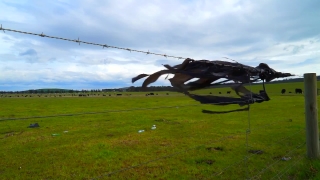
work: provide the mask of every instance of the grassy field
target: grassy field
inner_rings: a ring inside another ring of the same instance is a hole
[[[240,107],[236,105],[222,106],[202,105],[183,95],[175,93],[158,92],[158,96],[146,96],[142,93],[134,93],[130,96],[117,97],[112,94],[112,96],[93,95],[88,97],[78,97],[62,96],[44,98],[36,96],[19,98],[0,97],[0,179],[131,179],[243,179],[247,178],[258,179],[319,179],[320,162],[306,160],[304,105],[304,99],[303,95],[288,94],[284,95],[279,94],[282,88],[294,92],[294,88],[303,88],[303,83],[267,84],[267,91],[271,97],[271,101],[251,105],[250,112],[237,112],[225,114],[203,114],[201,109],[214,110],[230,110]],[[227,88],[196,91],[200,94],[219,93],[226,94]],[[262,89],[262,85],[253,85],[251,90],[256,91]],[[32,123],[39,123],[40,128],[26,128]],[[33,116],[52,116],[53,117],[36,118]],[[157,129],[151,130],[152,125],[156,125]],[[68,113],[68,116],[54,116]],[[27,119],[18,119],[24,117],[34,117]],[[146,130],[139,134],[138,130]],[[318,105],[320,100],[318,95]]]

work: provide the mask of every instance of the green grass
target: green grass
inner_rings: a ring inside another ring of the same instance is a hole
[[[301,82],[286,84],[271,84],[266,86],[272,101],[252,105],[250,113],[246,112],[237,112],[226,114],[202,114],[201,109],[216,110],[231,110],[239,107],[237,105],[219,106],[206,105],[196,106],[184,106],[200,104],[185,96],[177,93],[172,93],[168,96],[163,92],[158,92],[159,96],[147,97],[142,93],[131,93],[133,96],[117,97],[64,97],[0,98],[0,119],[89,112],[104,112],[106,113],[19,120],[8,120],[0,121],[0,179],[90,179],[101,177],[100,179],[243,179],[257,175],[256,179],[270,179],[285,172],[281,179],[319,179],[320,162],[305,159],[306,150],[305,143],[304,95],[279,95],[282,88],[291,89],[304,86]],[[162,106],[178,106],[178,108],[165,108],[117,112],[106,112],[110,110],[121,110],[139,108],[150,108]],[[224,92],[227,88],[196,91],[203,94]],[[40,128],[27,128],[28,124],[39,122]],[[247,150],[261,150],[263,154],[252,154]],[[282,156],[292,157],[289,161],[281,161]],[[262,86],[251,86],[254,91],[260,90]],[[157,126],[157,130],[150,130],[153,124]],[[141,129],[145,129],[144,133],[137,133]],[[54,132],[61,135],[53,137]],[[245,156],[249,156],[248,161],[244,160]],[[250,124],[250,133],[246,134]]]

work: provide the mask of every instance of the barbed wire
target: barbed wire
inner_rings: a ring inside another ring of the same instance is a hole
[[[298,156],[296,161],[282,170],[277,173],[271,180],[276,178],[280,179],[283,175],[287,173],[287,171],[288,171],[298,163],[302,161],[304,157],[305,156],[302,155]]]
[[[261,171],[251,178],[250,179],[250,180],[255,178],[264,173],[265,171],[279,162],[280,162],[281,159],[279,159],[277,160],[273,163],[266,167],[261,170]],[[307,143],[305,142],[302,143],[295,148],[290,151],[283,156],[287,156],[294,152],[295,150],[300,148],[301,147]]]
[[[0,121],[13,120],[23,120],[41,118],[50,118],[54,117],[73,116],[85,115],[94,114],[100,114],[116,112],[125,112],[143,110],[150,110],[167,108],[171,108],[190,107],[194,106],[213,105],[221,105],[231,103],[242,103],[245,101],[234,101],[230,102],[216,103],[198,104],[183,105],[167,106],[163,106],[147,108],[137,108],[118,110],[111,110],[96,112],[84,112],[80,113],[64,114],[60,114],[41,116],[32,116],[26,117],[8,118],[4,118],[0,119]]]
[[[148,51],[145,51],[128,48],[119,47],[105,44],[102,44],[90,42],[80,40],[79,36],[78,39],[71,39],[59,37],[46,35],[42,32],[41,34],[37,33],[28,32],[17,30],[5,28],[2,27],[2,23],[0,27],[0,28],[3,32],[8,31],[24,34],[32,35],[37,36],[49,38],[61,40],[78,43],[80,45],[81,43],[86,44],[98,46],[100,46],[103,48],[110,48],[122,50],[133,52],[143,53],[147,55],[151,54],[152,55],[161,56],[167,58],[186,59],[188,59],[187,58],[170,55],[165,54],[161,54]]]

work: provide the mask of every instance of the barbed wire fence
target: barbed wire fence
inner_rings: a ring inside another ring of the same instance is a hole
[[[248,154],[250,145],[249,142],[249,136],[253,129],[251,129],[250,110],[250,105],[248,105],[248,111],[247,120],[248,126],[245,132],[245,146],[247,152],[244,158],[239,161],[232,163],[224,168],[220,171],[212,175],[212,177],[216,177],[220,176],[227,170],[231,168],[244,162],[246,166],[246,179],[253,179],[258,178],[269,169],[279,162],[279,159],[264,168],[253,176],[251,178],[248,159],[254,156],[254,154]],[[2,32],[8,31],[25,34],[67,41],[78,43],[80,45],[81,43],[86,44],[92,45],[99,46],[103,48],[111,48],[133,52],[148,54],[170,58],[183,59],[187,58],[157,53],[126,48],[114,46],[83,41],[79,39],[70,39],[52,36],[46,35],[42,33],[40,34],[5,28],[3,28],[1,24],[0,30],[4,31]],[[199,106],[204,104],[196,105],[192,104],[190,105],[186,105],[151,107],[153,108],[136,108],[121,110],[112,110],[97,112],[88,112],[65,114],[60,114],[41,116],[20,117],[14,118],[4,118],[0,119],[0,121],[20,120],[24,120],[38,118],[50,118],[66,116],[90,115],[106,113],[120,112],[153,110],[167,108],[187,107],[194,106]],[[180,154],[184,153],[197,148],[203,145],[202,145],[185,149],[181,151],[169,154],[165,156],[158,157],[135,165],[128,166],[124,168],[109,172],[108,172],[97,177],[90,179],[99,179],[107,176],[109,177],[116,174],[154,162],[173,157]],[[277,173],[273,178],[281,178],[286,172],[292,168],[298,163],[303,160],[302,154],[295,162],[288,165],[282,170]],[[205,144],[221,142],[230,138],[237,134],[242,134],[237,132],[236,134],[227,136],[211,141]],[[284,155],[289,155],[307,143],[303,142],[296,146],[296,148],[292,149]],[[296,134],[304,131],[300,130],[294,133],[290,136],[288,136],[274,142],[280,142],[287,139]],[[266,126],[262,126],[255,129],[265,128]],[[251,100],[253,99],[251,93]],[[269,126],[273,124],[266,125]],[[251,82],[250,87],[251,89]]]
[[[1,23],[0,27],[0,31],[4,31],[2,32],[9,31],[24,34],[37,36],[61,40],[78,43],[80,45],[81,43],[91,45],[99,46],[103,48],[110,48],[132,52],[142,53],[148,55],[150,54],[151,55],[161,56],[167,58],[185,59],[187,58],[175,56],[171,55],[155,53],[154,52],[138,50],[129,48],[126,48],[120,47],[104,44],[95,43],[91,42],[83,41],[78,38],[79,39],[71,39],[59,37],[46,35],[42,33],[36,33],[28,32],[17,30],[7,28],[3,28]]]

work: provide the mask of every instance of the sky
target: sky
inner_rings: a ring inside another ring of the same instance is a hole
[[[315,73],[320,74],[320,0],[258,0],[152,0],[123,0],[119,1],[111,0],[48,0],[44,1],[32,0],[0,0],[0,24],[4,28],[53,36],[70,39],[79,39],[83,41],[150,52],[200,60],[228,60],[223,57],[227,57],[241,63],[255,67],[260,63],[266,63],[277,71],[297,74],[301,76],[305,73]],[[179,59],[134,52],[113,48],[103,48],[99,46],[83,44],[8,31],[0,31],[0,91],[14,91],[43,88],[90,89],[118,88],[133,86],[141,86],[143,79],[131,84],[131,78],[143,73],[149,74],[164,69],[163,64],[175,65],[181,63],[184,59]],[[151,85],[170,85],[169,81],[164,76]]]

